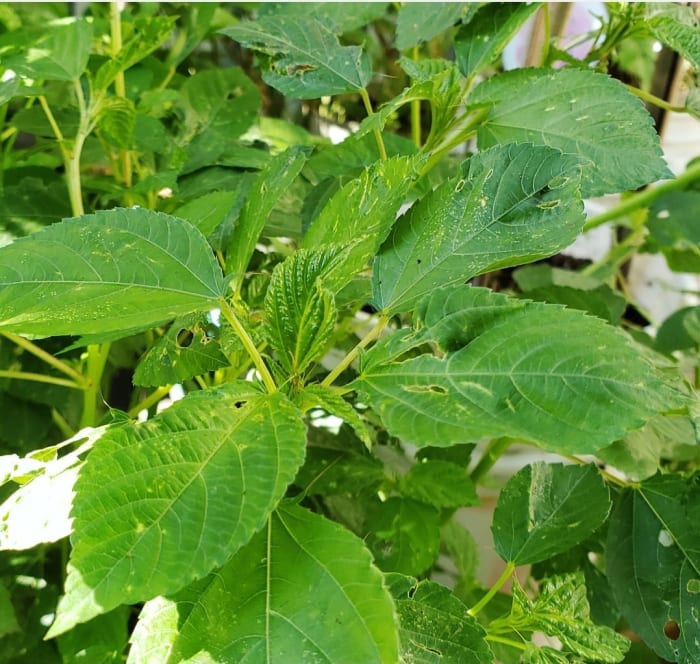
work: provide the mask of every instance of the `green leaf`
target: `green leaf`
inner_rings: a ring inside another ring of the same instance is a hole
[[[688,417],[681,415],[659,415],[648,421],[642,428],[628,432],[622,440],[616,441],[610,446],[599,450],[596,454],[604,462],[625,473],[626,477],[632,481],[641,481],[654,475],[660,468],[663,460],[700,462],[700,445],[698,445],[696,429]]]
[[[397,24],[396,48],[402,51],[428,41],[457,23],[461,19],[467,22],[477,7],[467,3],[439,3],[411,2],[402,4],[398,13]]]
[[[262,17],[273,16],[278,17],[282,16],[317,17],[322,16],[332,22],[339,34],[355,30],[385,15],[388,2],[355,2],[349,3],[337,2],[264,2],[258,9],[258,16]]]
[[[572,548],[593,533],[607,518],[611,505],[609,491],[594,465],[570,466],[539,462],[525,466],[513,476],[500,493],[494,514],[492,529],[496,551],[503,560],[519,565],[535,563]]]
[[[133,148],[134,131],[136,120],[136,111],[133,103],[130,99],[122,97],[110,97],[103,101],[97,116],[97,127],[102,137],[111,145],[125,149]]]
[[[394,574],[387,574],[387,581],[396,603],[399,616],[401,645],[403,661],[418,664],[490,664],[494,661],[492,653],[485,639],[486,633],[476,619],[469,615],[467,607],[444,586],[427,580],[418,582],[415,578]]]
[[[173,16],[144,16],[136,16],[133,20],[122,22],[123,38],[123,45],[118,54],[108,58],[95,74],[95,88],[105,90],[109,87],[120,72],[128,70],[146,57],[173,36],[173,30],[177,17]]]
[[[423,460],[414,465],[406,475],[399,480],[399,489],[402,495],[431,505],[437,508],[449,508],[454,509],[464,506],[470,506],[479,504],[479,500],[476,494],[476,490],[465,468],[446,461],[436,460]]]
[[[373,278],[374,303],[376,307],[387,312],[407,311],[437,286],[463,282],[480,273],[545,257],[555,253],[573,241],[583,225],[583,210],[579,192],[579,160],[547,147],[520,144],[499,146],[473,156],[463,164],[461,177],[449,180],[427,195],[397,222],[374,263]]]
[[[120,607],[85,623],[77,626],[58,639],[58,645],[64,664],[120,664],[124,661],[123,654],[128,642],[128,622],[130,618],[130,610],[126,607]]]
[[[469,589],[475,585],[476,577],[479,566],[479,545],[470,531],[466,529],[455,515],[441,527],[441,540],[446,551],[457,570],[459,577],[459,584],[461,588]]]
[[[168,331],[153,345],[141,359],[136,367],[133,378],[134,385],[145,386],[159,386],[181,382],[191,378],[230,364],[222,351],[217,336],[219,329],[207,323],[205,316],[195,314],[175,320]]]
[[[305,412],[313,408],[321,408],[331,415],[341,418],[351,427],[357,436],[364,444],[367,449],[371,449],[371,442],[367,426],[355,408],[334,389],[320,384],[310,384],[305,386],[298,399],[301,409]]]
[[[700,346],[700,335],[698,331],[700,327],[700,306],[684,307],[675,311],[662,322],[657,332],[654,346],[658,350],[665,353],[671,353],[678,350],[689,350]]]
[[[692,7],[674,4],[649,3],[646,8],[647,16],[646,22],[652,33],[659,41],[677,52],[687,60],[694,69],[700,70],[700,23]]]
[[[5,105],[18,94],[20,87],[20,78],[16,76],[0,82],[0,105]]]
[[[367,534],[365,539],[373,554],[376,563],[382,570],[417,576],[425,572],[434,562],[438,554],[440,538],[440,515],[436,509],[424,503],[409,499],[390,497],[386,501],[378,503],[368,514],[365,523]]]
[[[700,273],[700,229],[697,223],[697,217],[700,206],[700,191],[678,191],[669,193],[656,200],[650,208],[647,226],[650,236],[647,240],[648,249],[655,252],[661,251],[666,259],[670,269],[674,271]]]
[[[553,651],[542,657],[534,657],[531,651],[526,662],[554,662],[558,663],[585,661],[600,664],[621,662],[630,644],[629,640],[609,627],[596,625],[590,619],[590,610],[583,576],[581,572],[574,574],[555,576],[542,580],[539,595],[531,601],[516,581],[513,586],[513,600],[511,614],[504,622],[519,632],[540,632],[560,640],[565,658],[557,659]],[[501,623],[502,619],[493,623]]]
[[[513,273],[513,277],[518,286],[528,298],[566,306],[584,311],[613,324],[618,323],[627,306],[627,302],[624,296],[603,282],[578,272],[555,268],[545,264],[539,264],[516,269]]]
[[[223,275],[204,237],[189,224],[164,214],[142,209],[124,209],[118,208],[68,220],[52,226],[0,249],[0,329],[39,335],[85,334],[147,329],[194,311],[211,309],[225,291]]]
[[[396,217],[397,210],[404,201],[408,191],[418,177],[416,161],[410,157],[394,157],[384,162],[380,162],[365,171],[342,188],[331,198],[311,224],[302,241],[302,247],[311,248],[324,244],[350,245],[347,256],[328,278],[329,287],[335,292],[348,283],[354,275],[367,265],[387,236]]]
[[[18,623],[11,596],[6,586],[0,582],[0,639],[5,635],[21,631]]]
[[[158,661],[165,664],[190,661],[245,662],[251,664],[287,664],[291,662],[316,662],[330,664],[395,664],[399,659],[393,602],[361,541],[337,524],[295,506],[284,505],[272,515],[266,528],[259,533],[220,570],[170,599],[160,598],[146,604],[132,638],[132,648],[128,662]]]
[[[48,26],[47,33],[31,45],[24,53],[3,58],[3,67],[12,70],[21,75],[34,79],[41,79],[61,81],[71,81],[79,79],[86,69],[92,44],[93,27],[92,23],[84,19],[70,18],[55,22]]]
[[[470,104],[492,104],[490,113],[478,130],[477,137],[480,150],[501,143],[529,141],[537,145],[548,145],[587,159],[582,174],[582,196],[587,197],[635,189],[659,179],[673,177],[663,160],[658,136],[654,131],[651,117],[645,110],[641,101],[626,90],[623,84],[603,74],[589,70],[569,68],[556,70],[527,68],[503,73],[481,83],[469,97]]]
[[[226,255],[226,273],[234,275],[237,280],[241,279],[254,250],[256,244],[272,210],[279,199],[290,186],[300,172],[309,153],[309,148],[302,146],[295,146],[274,157],[258,175],[250,190],[237,222],[234,227],[232,241]]]
[[[181,88],[182,101],[185,113],[185,141],[197,134],[206,133],[209,139],[219,143],[219,151],[223,154],[230,146],[230,141],[244,133],[253,123],[257,116],[261,102],[260,93],[255,85],[238,66],[224,69],[213,69],[200,71],[185,80]]]
[[[265,319],[264,324],[265,334],[281,365],[291,377],[301,376],[324,350],[334,331],[337,315],[333,293],[324,287],[324,277],[343,259],[343,250],[337,246],[326,246],[315,249],[300,249],[274,269],[264,302]]]
[[[457,65],[464,76],[472,77],[484,67],[492,63],[506,45],[522,26],[540,7],[542,3],[489,3],[481,7],[466,25],[461,26],[455,37],[455,52]]]
[[[657,475],[634,489],[627,489],[616,502],[609,524],[606,559],[608,579],[619,607],[633,630],[664,659],[682,664],[693,664],[700,660],[700,615],[697,608],[700,589],[700,501],[697,478],[685,478],[673,475]]]
[[[220,388],[192,393],[152,420],[115,429],[104,435],[89,455],[77,481],[73,512],[75,532],[65,591],[50,633],[52,637],[123,603],[132,603],[175,592],[194,580],[203,577],[248,542],[274,508],[304,459],[305,429],[299,412],[282,394],[262,395],[249,383],[232,383]]]
[[[257,21],[246,21],[219,31],[243,45],[265,55],[263,66],[263,81],[289,97],[299,99],[312,99],[349,92],[356,92],[366,87],[372,76],[370,60],[359,46],[340,46],[333,22],[325,17],[313,18],[308,14],[304,16],[263,16]]]
[[[359,378],[351,384],[376,411],[391,434],[418,445],[446,446],[487,437],[507,436],[532,441],[542,447],[563,454],[589,454],[621,437],[627,429],[636,428],[656,413],[682,406],[687,401],[672,384],[668,384],[625,334],[599,320],[562,307],[519,300],[467,285],[438,289],[425,299],[416,313],[413,332],[402,330],[392,334],[365,354]],[[401,359],[416,348],[426,353],[426,344],[438,344],[442,357],[427,355]]]

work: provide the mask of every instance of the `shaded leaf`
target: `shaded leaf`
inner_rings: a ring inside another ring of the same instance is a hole
[[[500,493],[494,514],[492,529],[496,551],[503,560],[520,565],[538,562],[574,547],[594,532],[607,519],[611,505],[609,491],[594,465],[568,466],[538,462],[524,467],[511,478]]]
[[[473,156],[462,165],[462,177],[445,182],[418,202],[397,222],[374,263],[373,278],[374,302],[377,308],[390,312],[410,310],[425,295],[438,286],[463,282],[480,273],[541,258],[555,253],[572,242],[583,225],[583,211],[579,193],[579,163],[577,158],[546,147],[521,144],[499,146]]]
[[[31,45],[24,53],[3,58],[3,67],[10,69],[21,75],[34,79],[42,79],[60,81],[71,81],[79,79],[86,69],[92,44],[93,24],[85,19],[71,18],[55,22],[49,26],[46,34]]]
[[[265,319],[264,324],[265,334],[280,363],[291,377],[300,376],[322,353],[333,333],[337,316],[333,293],[324,287],[325,276],[342,260],[343,250],[337,246],[328,246],[315,249],[300,249],[274,269],[264,302]]]
[[[542,3],[505,3],[497,2],[481,6],[469,22],[460,27],[455,37],[455,52],[457,65],[464,76],[472,77],[480,70],[494,61],[506,45],[522,26],[539,8]]]
[[[223,275],[204,237],[189,224],[164,214],[142,209],[124,209],[118,208],[68,220],[51,226],[0,249],[0,329],[40,335],[83,334],[145,330],[192,311],[212,309],[216,300],[224,294]]]
[[[630,643],[628,639],[607,626],[595,625],[590,619],[590,612],[583,575],[577,573],[546,578],[540,585],[539,594],[534,600],[530,600],[518,583],[514,583],[511,615],[506,619],[500,619],[492,623],[492,627],[504,623],[519,632],[541,632],[560,641],[566,657],[557,659],[555,651],[536,656],[531,649],[527,662],[550,662],[558,664],[573,661],[582,661],[613,664],[622,661]]]
[[[468,614],[468,608],[445,587],[427,580],[418,582],[415,578],[389,573],[386,578],[396,603],[400,625],[401,648],[404,661],[419,664],[489,664],[493,663],[493,655],[485,639],[486,633],[476,619]]]
[[[545,264],[539,264],[516,269],[513,273],[513,277],[518,286],[528,298],[544,301],[554,304],[561,304],[587,312],[613,324],[618,323],[627,306],[626,298],[605,283],[581,273],[555,268]]]
[[[262,395],[249,383],[232,383],[220,388],[192,393],[155,418],[142,424],[126,425],[105,434],[91,452],[77,482],[73,513],[75,533],[64,596],[49,634],[55,636],[118,605],[149,599],[160,594],[174,593],[192,581],[209,573],[251,539],[280,499],[304,458],[305,430],[298,411],[282,394]]]
[[[169,329],[146,353],[140,360],[134,373],[133,380],[134,385],[145,386],[159,386],[177,383],[222,367],[228,366],[229,362],[223,353],[218,338],[218,329],[210,324],[204,316],[195,314],[175,320]]]
[[[396,47],[402,51],[427,41],[440,34],[461,20],[469,21],[477,6],[466,3],[439,3],[411,2],[402,4],[397,17],[397,24]]]
[[[668,193],[655,201],[650,208],[647,224],[650,236],[647,240],[648,248],[652,251],[661,251],[672,271],[700,273],[700,228],[697,223],[698,213],[700,209],[700,191],[677,191]]]
[[[305,233],[301,247],[310,248],[325,244],[349,245],[346,257],[328,278],[329,287],[335,291],[349,282],[354,275],[367,265],[387,236],[395,220],[398,209],[404,201],[408,191],[418,178],[417,161],[410,157],[396,157],[377,163],[352,180],[331,197]]]
[[[361,541],[337,524],[295,506],[285,505],[273,514],[264,528],[220,570],[170,599],[158,598],[145,605],[132,639],[133,646],[128,662],[158,661],[164,664],[205,659],[214,662],[245,662],[251,664],[286,664],[290,662],[316,662],[330,664],[394,664],[398,659],[398,640],[395,626],[393,602]]]
[[[622,83],[607,76],[590,70],[570,68],[556,70],[527,68],[502,73],[481,83],[470,96],[470,102],[475,104],[492,103],[491,112],[477,131],[479,149],[508,142],[528,141],[538,145],[547,145],[586,159],[582,172],[582,196],[587,197],[635,189],[659,179],[673,177],[663,159],[658,136],[654,130],[651,117],[645,110],[641,101],[625,89]]]
[[[133,103],[130,99],[123,97],[110,97],[103,101],[97,116],[97,127],[103,139],[111,145],[125,149],[133,148],[133,142],[136,119],[136,111]]]
[[[339,2],[335,3],[323,2],[265,2],[258,8],[258,17],[292,15],[304,18],[310,16],[317,17],[322,16],[332,22],[339,34],[359,28],[383,16],[386,12],[388,3],[384,2],[359,2],[345,3]]]
[[[400,479],[399,488],[402,495],[428,504],[438,508],[450,508],[455,509],[459,507],[476,505],[480,503],[474,485],[465,469],[447,461],[435,460],[423,460],[414,465],[406,475]]]
[[[657,350],[669,354],[678,350],[689,350],[700,346],[700,307],[684,307],[675,311],[662,322],[657,331],[654,345]]]
[[[300,172],[309,153],[309,148],[302,146],[295,146],[274,157],[260,172],[251,187],[239,216],[234,226],[233,233],[226,257],[226,273],[233,274],[239,282],[253,253],[255,246],[276,203],[292,183]]]
[[[128,643],[128,622],[130,618],[130,610],[126,607],[120,607],[85,623],[77,626],[57,639],[63,663],[68,664],[121,664],[124,660],[124,651]]]
[[[436,289],[417,309],[413,332],[403,329],[389,336],[364,355],[360,377],[352,383],[392,434],[417,445],[445,446],[485,437],[508,436],[532,441],[546,449],[566,454],[593,453],[659,412],[684,405],[686,398],[664,379],[624,333],[598,320],[558,306],[524,301],[465,285]],[[427,354],[403,360],[409,352],[427,351],[425,344],[436,344],[443,352],[440,358]]]
[[[475,584],[476,576],[479,566],[479,546],[472,533],[463,526],[455,515],[441,527],[441,541],[457,570],[459,577],[459,584],[461,588],[469,589]]]
[[[309,99],[361,90],[367,85],[371,77],[371,65],[368,57],[359,46],[340,46],[333,22],[327,18],[311,18],[308,14],[304,16],[265,16],[256,21],[246,21],[219,31],[245,46],[266,55],[263,62],[263,80],[290,98]]]
[[[646,6],[647,14],[646,22],[655,38],[687,59],[691,66],[696,70],[700,70],[700,23],[692,7],[679,5],[675,3],[664,4],[658,3],[650,3]]]
[[[700,660],[700,614],[698,598],[700,593],[700,505],[697,477],[688,479],[672,475],[658,475],[640,484],[639,489],[627,489],[616,502],[609,524],[606,560],[608,579],[619,607],[632,628],[660,657],[681,664],[693,664]]]
[[[418,575],[425,572],[433,563],[438,554],[440,537],[440,515],[436,509],[424,503],[409,499],[392,497],[383,502],[379,503],[369,512],[365,521],[365,527],[367,532],[366,541],[374,556],[376,564],[384,571],[397,572],[410,575]]]

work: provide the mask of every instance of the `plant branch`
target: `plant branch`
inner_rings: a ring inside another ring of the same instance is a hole
[[[13,333],[7,332],[0,332],[6,338],[38,358],[42,360],[62,373],[70,377],[77,383],[82,385],[86,385],[86,378],[79,372],[66,363],[56,358],[29,340]]]
[[[471,481],[476,484],[492,467],[514,441],[508,437],[500,437],[491,440],[479,461],[470,474]]]
[[[218,302],[223,315],[232,327],[243,344],[258,371],[265,386],[269,393],[273,393],[277,391],[277,387],[271,374],[253,341],[245,328],[238,319],[233,309],[227,300],[222,297]]]
[[[159,387],[138,403],[128,410],[128,415],[133,418],[137,416],[139,412],[145,409],[147,410],[153,405],[157,403],[162,399],[167,396],[172,388],[172,385],[168,385]]]
[[[74,389],[87,390],[87,386],[65,379],[38,373],[9,370],[0,370],[0,378],[4,378],[26,380],[57,385]]]
[[[675,178],[659,185],[631,195],[618,205],[588,220],[583,228],[584,232],[588,231],[612,220],[616,219],[642,207],[646,207],[656,199],[669,192],[681,189],[700,178],[700,160]]]
[[[321,383],[324,386],[330,386],[345,369],[350,366],[357,357],[362,349],[364,349],[368,344],[377,339],[389,322],[389,317],[386,315],[382,315],[375,326],[368,334],[363,337],[349,353],[334,368]]]
[[[97,398],[100,388],[102,377],[109,353],[110,343],[99,344],[91,344],[87,346],[87,388],[84,393],[83,402],[83,409],[80,422],[80,429],[89,426],[94,426],[97,421]]]
[[[481,600],[467,611],[470,616],[476,616],[490,601],[499,591],[512,575],[515,569],[515,564],[512,562],[508,562],[504,570],[495,583],[481,599]]]
[[[488,634],[483,638],[488,641],[499,643],[504,645],[522,650],[526,650],[527,646],[526,644],[514,640],[499,636]]]
[[[381,161],[386,161],[388,157],[381,133],[380,129],[376,129],[373,131],[378,148]],[[370,99],[366,89],[363,87],[360,91],[360,95],[369,117],[374,113]]]
[[[641,99],[667,111],[679,113],[687,113],[688,111],[686,107],[673,105],[657,96],[631,85],[627,84],[624,86],[633,94]]]

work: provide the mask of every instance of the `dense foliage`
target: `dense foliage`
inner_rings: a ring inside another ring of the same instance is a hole
[[[0,5],[2,154],[0,268],[0,662],[434,663],[699,662],[700,652],[700,507],[697,387],[700,307],[685,307],[651,328],[626,285],[626,262],[639,251],[663,254],[672,270],[699,273],[700,164],[673,178],[645,103],[699,115],[693,78],[700,64],[698,21],[688,6],[609,4],[584,55],[574,56],[559,34],[565,23],[553,4],[467,4],[93,4],[78,18],[64,4]],[[492,528],[494,549],[506,565],[498,582],[482,588],[469,515],[486,486],[494,487],[493,466],[515,442],[555,453],[561,462],[531,462],[498,488]],[[677,109],[648,90],[656,40],[689,62],[687,107]],[[603,259],[580,266],[549,261],[581,234],[609,221],[618,240]],[[533,16],[545,28],[532,67],[503,70],[502,52]],[[587,218],[583,199],[629,191],[613,210]],[[332,124],[353,128],[347,139],[333,145],[318,128]]]

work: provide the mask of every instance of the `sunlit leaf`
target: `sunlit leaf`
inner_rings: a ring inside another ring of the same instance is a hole
[[[654,181],[672,176],[663,159],[658,136],[654,130],[651,117],[645,110],[641,101],[625,89],[622,83],[603,74],[584,69],[568,68],[558,70],[527,68],[501,73],[481,83],[470,96],[470,101],[476,104],[487,103],[492,105],[490,113],[478,130],[478,142],[480,149],[504,143],[528,141],[538,145],[547,145],[584,158],[582,170],[582,195],[588,197],[634,189]]]
[[[398,642],[393,603],[380,574],[371,564],[371,558],[361,541],[340,526],[295,506],[284,506],[276,511],[263,529],[220,570],[169,599],[159,598],[147,603],[132,638],[133,645],[128,662],[158,661],[164,664],[186,661],[239,662],[249,664],[287,664],[291,662],[317,662],[321,664],[395,664],[398,660]]]
[[[573,241],[583,224],[583,213],[579,190],[579,160],[547,147],[520,144],[498,146],[478,154],[463,163],[461,178],[447,181],[418,202],[397,222],[374,263],[373,284],[375,306],[391,312],[409,310],[426,294],[439,286],[463,282],[475,275],[501,267],[527,262],[553,254]]]
[[[263,80],[290,98],[309,99],[361,90],[367,85],[371,77],[371,65],[368,57],[359,46],[341,46],[336,35],[334,23],[326,17],[314,18],[308,15],[302,16],[264,16],[255,21],[245,21],[220,31],[247,47],[264,54]]]
[[[232,383],[217,389],[192,393],[157,417],[142,424],[126,425],[105,433],[90,454],[77,482],[73,513],[75,532],[66,586],[51,632],[53,636],[123,603],[131,603],[178,591],[190,582],[205,575],[249,541],[278,502],[304,458],[305,429],[298,410],[281,394],[262,395],[249,383]]]
[[[118,208],[68,220],[51,226],[0,249],[0,329],[41,335],[84,334],[147,329],[197,310],[208,310],[225,291],[223,275],[204,237],[189,224],[164,214],[142,209],[124,209]]]

